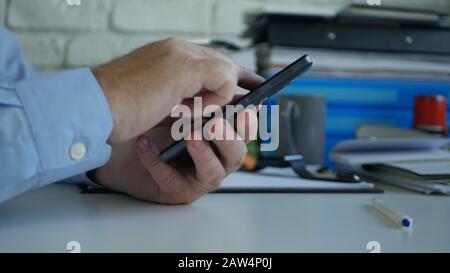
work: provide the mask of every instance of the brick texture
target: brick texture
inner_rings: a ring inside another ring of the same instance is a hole
[[[36,33],[20,33],[16,35],[16,36],[24,49],[25,54],[30,62],[36,66],[43,68],[61,67],[63,64],[65,49],[66,40],[64,36],[57,34],[46,34],[44,35]]]
[[[212,0],[155,0],[151,1],[141,0],[128,0],[126,1],[119,1],[113,13],[112,18],[113,27],[119,30],[130,31],[181,32],[204,33],[210,32],[211,22],[211,9],[213,2]]]
[[[24,29],[62,29],[77,30],[106,29],[108,26],[108,20],[111,6],[115,0],[80,0],[81,6],[72,6],[67,3],[73,0],[9,0],[8,24],[11,28]]]
[[[0,22],[2,25],[5,21],[6,15],[6,0],[0,0]]]
[[[66,67],[87,66],[91,66],[107,62],[130,51],[146,44],[147,43],[160,39],[160,37],[154,37],[147,35],[138,36],[122,35],[111,33],[104,33],[100,34],[96,34],[80,35],[69,42],[67,56],[65,63]]]

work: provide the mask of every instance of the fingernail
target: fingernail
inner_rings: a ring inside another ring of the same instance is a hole
[[[140,136],[137,140],[137,147],[138,147],[140,151],[144,152],[148,150],[149,149],[149,145],[148,140],[146,136]]]

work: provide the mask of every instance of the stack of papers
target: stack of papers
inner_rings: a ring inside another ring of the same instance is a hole
[[[256,173],[242,172],[233,173],[223,181],[220,187],[216,192],[291,192],[314,193],[312,192],[343,193],[376,192],[382,192],[375,188],[374,184],[366,182],[350,183],[329,182],[303,179],[299,178],[290,168],[267,168],[262,171]]]
[[[434,160],[413,160],[397,161],[388,163],[378,164],[371,164],[363,165],[366,169],[393,174],[416,180],[424,181],[422,182],[426,183],[441,182],[446,183],[450,182],[450,159],[438,159]]]
[[[261,73],[265,75],[271,75],[277,72],[295,60],[301,52],[307,52],[310,57],[314,60],[314,65],[311,70],[313,74],[329,76],[345,76],[369,78],[408,79],[437,80],[439,79],[447,81],[450,74],[450,58],[447,56],[405,53],[371,52],[309,48],[294,48],[278,46],[273,46],[269,49],[263,45],[257,48],[257,54],[260,58]]]
[[[429,194],[435,193],[444,194],[450,194],[450,151],[446,148],[450,140],[448,139],[432,139],[428,138],[420,139],[402,139],[355,140],[344,141],[336,146],[331,153],[331,158],[340,168],[353,171],[369,180],[382,182],[417,191]]]

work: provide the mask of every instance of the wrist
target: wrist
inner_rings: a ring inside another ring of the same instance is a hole
[[[113,128],[110,135],[108,139],[108,143],[112,143],[117,142],[117,139],[119,139],[119,123],[120,125],[119,105],[116,103],[117,99],[117,95],[114,89],[115,84],[113,83],[111,78],[108,76],[108,72],[103,70],[105,70],[103,65],[97,68],[92,69],[92,73],[96,79],[102,90],[108,102],[111,112],[113,123]]]
[[[99,186],[103,186],[99,181],[97,174],[98,169],[96,169],[86,172],[86,176],[90,181]]]

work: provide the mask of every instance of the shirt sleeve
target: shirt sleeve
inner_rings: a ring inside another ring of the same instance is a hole
[[[105,164],[110,157],[111,149],[107,142],[113,125],[111,113],[105,96],[89,68],[81,68],[48,75],[42,75],[22,80],[12,83],[0,83],[0,202],[12,197],[22,192],[39,187],[80,174]]]
[[[88,68],[70,70],[50,75],[44,75],[35,70],[27,61],[21,47],[12,33],[0,25],[0,202],[10,198],[25,191],[57,181],[97,185],[86,176],[85,172],[98,167],[108,160],[110,153],[110,148],[106,142],[112,128],[112,120],[109,107],[102,91],[96,80]]]

